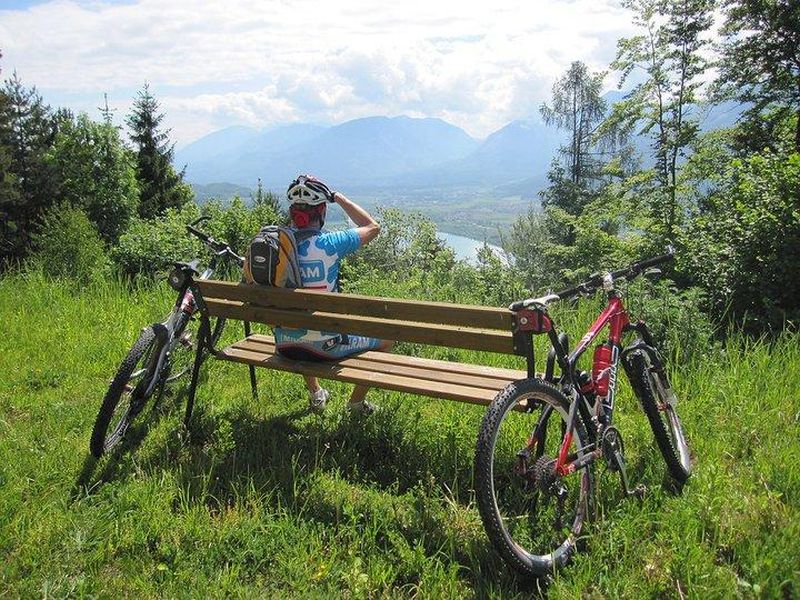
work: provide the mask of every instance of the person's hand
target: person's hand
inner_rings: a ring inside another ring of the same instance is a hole
[[[330,203],[335,203],[334,194],[336,193],[331,190],[329,186],[315,176],[307,174],[299,176],[294,182],[303,184],[320,194]]]

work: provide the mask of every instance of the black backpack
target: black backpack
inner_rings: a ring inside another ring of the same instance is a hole
[[[297,249],[298,243],[319,233],[317,229],[304,229],[296,231],[288,227],[270,225],[261,229],[251,242],[245,254],[245,260],[243,268],[243,278],[247,283],[266,286],[292,288],[298,288],[302,286]]]

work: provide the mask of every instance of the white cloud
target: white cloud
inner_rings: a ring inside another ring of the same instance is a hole
[[[128,98],[147,79],[164,108],[179,140],[187,141],[211,130],[234,123],[258,126],[294,121],[333,122],[376,114],[442,117],[481,137],[512,119],[534,114],[555,80],[573,60],[583,60],[594,69],[604,69],[614,53],[616,38],[632,33],[630,19],[614,0],[484,2],[412,0],[388,4],[367,0],[331,3],[314,0],[230,0],[226,2],[182,0],[145,0],[121,5],[94,1],[56,0],[21,11],[0,11],[0,35],[4,69],[16,68],[26,84],[36,84],[50,102],[81,109],[96,106],[104,90],[114,99]]]

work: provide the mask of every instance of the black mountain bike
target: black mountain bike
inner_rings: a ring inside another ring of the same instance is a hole
[[[121,364],[106,393],[95,422],[90,442],[90,452],[98,458],[119,444],[135,418],[140,414],[150,398],[155,397],[154,408],[162,396],[165,386],[184,376],[192,369],[193,359],[202,361],[203,354],[196,356],[197,332],[195,313],[199,310],[190,286],[192,279],[208,279],[222,262],[230,262],[242,266],[243,258],[235,253],[227,243],[216,240],[195,227],[209,218],[203,216],[187,226],[187,231],[202,241],[213,255],[205,271],[199,272],[200,258],[187,263],[176,262],[168,278],[169,285],[179,293],[172,310],[163,322],[145,327]],[[218,319],[211,334],[212,347],[222,332],[225,319]]]
[[[618,364],[622,364],[650,424],[659,449],[673,478],[681,485],[690,477],[692,467],[688,448],[677,412],[677,401],[662,361],[644,321],[631,322],[616,285],[618,280],[630,280],[647,271],[656,275],[654,266],[674,258],[671,246],[665,255],[638,262],[618,271],[594,275],[589,281],[569,289],[514,303],[509,308],[515,312],[514,340],[528,358],[528,378],[511,383],[495,397],[484,418],[478,438],[475,467],[477,499],[481,517],[491,541],[507,562],[528,576],[542,576],[567,563],[574,552],[593,503],[593,464],[603,460],[611,471],[618,471],[624,494],[641,496],[646,489],[641,485],[631,487],[626,469],[622,436],[613,423]],[[601,289],[607,294],[608,304],[573,351],[569,352],[566,335],[558,333],[547,311],[547,304]],[[544,374],[536,377],[532,335],[547,334],[551,345]],[[608,325],[608,339],[595,347],[591,373],[576,369],[577,360]],[[623,348],[622,339],[627,334],[635,334],[635,340]],[[561,375],[554,375],[557,364]]]

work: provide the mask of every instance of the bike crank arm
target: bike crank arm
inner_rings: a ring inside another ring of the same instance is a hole
[[[626,468],[626,463],[621,450],[615,449],[613,455],[613,459],[617,467],[620,474],[620,480],[623,491],[627,497],[634,496],[640,499],[642,499],[647,490],[643,484],[639,484],[634,487],[631,487]]]

